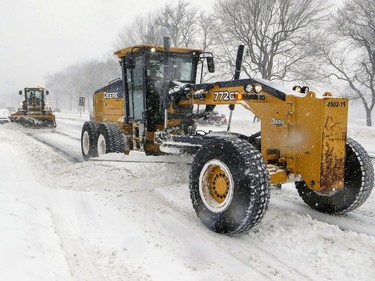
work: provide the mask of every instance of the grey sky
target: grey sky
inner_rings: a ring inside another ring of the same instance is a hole
[[[66,66],[90,59],[100,59],[110,54],[118,33],[122,27],[131,22],[137,14],[145,14],[162,6],[166,3],[174,2],[166,0],[0,0],[0,106],[13,106],[6,102],[6,97],[17,95],[19,89],[29,86],[43,85],[43,78],[49,73],[53,73],[61,70]],[[215,0],[189,0],[193,5],[205,9],[211,8]]]

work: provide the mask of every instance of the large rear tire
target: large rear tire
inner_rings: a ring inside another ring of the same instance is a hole
[[[247,231],[259,223],[265,213],[268,205],[270,194],[270,178],[264,162],[259,152],[250,144],[243,140],[232,138],[234,139],[212,139],[202,146],[194,158],[190,175],[190,192],[192,203],[197,215],[206,227],[218,233],[235,233]]]
[[[98,130],[97,147],[97,156],[101,156],[108,153],[123,153],[125,145],[123,136],[121,131],[118,125],[114,123],[101,123]]]
[[[115,123],[109,123],[109,125],[111,128],[112,133],[114,142],[114,150],[113,152],[119,153],[123,153],[125,149],[125,143],[123,134],[119,126]]]
[[[89,121],[85,122],[82,128],[81,137],[81,148],[82,156],[85,161],[87,161],[92,157],[97,157],[97,149],[96,145],[97,145],[98,132],[99,124],[92,121]]]
[[[369,196],[372,190],[374,183],[374,169],[370,158],[362,146],[352,139],[347,137],[346,150],[344,188],[340,190],[334,191],[328,194],[323,194],[309,189],[304,181],[296,182],[296,187],[300,196],[307,205],[320,212],[332,214],[343,214],[351,211],[357,208],[363,204]]]

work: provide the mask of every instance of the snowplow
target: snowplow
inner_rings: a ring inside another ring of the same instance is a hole
[[[206,65],[210,73],[215,71],[213,55],[198,49],[178,48],[170,47],[169,39],[165,37],[163,46],[139,45],[122,49],[116,52],[122,69],[122,77],[93,93],[94,120],[85,122],[81,134],[81,149],[84,160],[114,152],[129,154],[131,150],[143,151],[146,155],[177,154],[190,154],[195,156],[191,166],[189,187],[191,200],[196,213],[206,227],[218,233],[235,233],[247,231],[259,223],[266,212],[270,197],[270,186],[294,181],[298,194],[306,204],[318,211],[331,214],[343,214],[358,208],[369,196],[374,184],[374,172],[371,160],[362,146],[347,135],[348,102],[346,98],[335,97],[329,91],[319,96],[307,87],[297,87],[289,90],[265,80],[252,78],[239,79],[243,53],[243,45],[238,48],[235,73],[232,80],[206,83],[196,83],[197,78]],[[250,136],[229,131],[233,109],[240,105],[260,118],[261,131]],[[197,121],[210,115],[217,105],[229,105],[228,130],[215,132],[197,130]],[[205,107],[203,111],[193,110],[197,105]]]
[[[55,116],[52,110],[47,104],[46,97],[50,92],[41,87],[35,87],[33,88],[25,88],[19,91],[19,95],[24,95],[24,100],[20,104],[20,106],[16,112],[11,114],[9,118],[11,122],[15,122],[20,124],[26,127],[37,128],[55,128],[56,126]]]

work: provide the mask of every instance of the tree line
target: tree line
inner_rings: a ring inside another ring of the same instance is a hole
[[[340,5],[329,0],[217,0],[211,12],[203,11],[184,0],[171,2],[148,14],[139,15],[129,24],[119,31],[117,39],[114,43],[114,50],[137,44],[150,44],[161,45],[164,36],[170,36],[172,46],[200,48],[215,54],[216,74],[205,79],[217,80],[230,79],[233,75],[235,62],[236,50],[239,44],[245,45],[245,54],[242,67],[243,76],[261,78],[286,83],[290,82],[311,85],[322,83],[332,83],[341,89],[340,95],[359,102],[364,106],[367,126],[372,126],[372,114],[375,104],[375,0],[346,0]],[[91,97],[94,91],[120,76],[120,68],[115,58],[104,61],[91,61],[68,67],[64,71],[48,76],[46,86],[54,93],[56,106],[74,110],[79,96]]]

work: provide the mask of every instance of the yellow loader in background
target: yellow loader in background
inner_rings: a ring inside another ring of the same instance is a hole
[[[47,104],[46,97],[50,92],[41,87],[36,87],[34,88],[24,88],[24,91],[20,90],[19,93],[20,95],[24,95],[24,99],[21,104],[20,108],[16,112],[11,114],[10,118],[11,122],[16,122],[26,127],[37,128],[55,128],[56,126],[55,116],[52,110]]]

